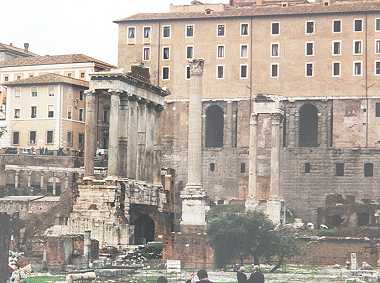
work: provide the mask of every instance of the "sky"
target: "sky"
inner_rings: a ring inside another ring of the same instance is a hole
[[[112,64],[117,64],[117,25],[113,21],[139,12],[162,12],[168,10],[170,4],[189,4],[191,0],[13,0],[9,1],[0,0],[0,43],[12,43],[19,47],[23,47],[24,42],[29,42],[31,51],[41,55],[51,55],[81,53],[100,59]],[[208,3],[227,2],[224,0],[207,0]]]

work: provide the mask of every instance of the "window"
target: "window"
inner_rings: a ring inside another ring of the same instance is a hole
[[[82,89],[79,94],[79,98],[82,102],[84,99],[84,92]]]
[[[210,163],[209,166],[210,172],[214,172],[215,170],[215,163]]]
[[[278,22],[275,22],[271,23],[271,34],[274,35],[279,35],[280,33],[280,23]]]
[[[109,115],[108,114],[108,110],[104,110],[103,113],[103,121],[104,123],[108,123],[109,119],[108,120]]]
[[[151,27],[145,26],[143,28],[143,35],[144,39],[150,39],[151,35]]]
[[[72,73],[67,73],[68,78],[69,77],[72,77]]]
[[[212,147],[216,147],[218,148],[223,147],[224,125],[224,114],[223,110],[220,106],[216,105],[211,105],[206,109],[205,138],[205,144],[208,148]]]
[[[305,76],[308,77],[313,77],[313,70],[314,68],[313,63],[306,63],[305,66]]]
[[[194,47],[192,46],[187,46],[186,49],[186,58],[188,59],[192,59],[194,56]]]
[[[7,82],[9,81],[9,76],[7,75],[4,76],[4,81]]]
[[[162,79],[165,80],[169,80],[170,78],[170,68],[168,67],[163,67],[162,70]]]
[[[12,140],[12,144],[14,145],[18,145],[19,143],[20,137],[20,133],[18,132],[13,132]]]
[[[170,48],[168,47],[163,47],[162,56],[163,60],[169,60],[170,58]]]
[[[22,110],[18,109],[14,109],[14,118],[18,119],[19,117],[20,119],[20,111]]]
[[[340,33],[342,30],[341,20],[334,20],[333,23],[333,32],[336,33]]]
[[[54,132],[51,130],[50,130],[46,132],[46,143],[49,144],[53,144],[54,140]]]
[[[367,177],[373,177],[373,171],[374,167],[373,163],[365,163],[364,166],[364,176]]]
[[[187,25],[186,28],[186,37],[193,37],[194,35],[194,25]]]
[[[314,147],[318,146],[318,109],[314,105],[307,103],[302,106],[299,111],[299,147]]]
[[[29,143],[30,145],[34,145],[36,144],[36,140],[37,132],[35,131],[30,131],[29,134]]]
[[[219,65],[215,68],[217,68],[217,79],[224,79],[224,67],[223,65]]]
[[[336,169],[335,175],[338,176],[344,176],[344,172],[345,168],[344,167],[344,163],[337,163],[335,164],[336,166],[335,170]]]
[[[21,95],[21,88],[17,87],[15,89],[15,97],[20,97]]]
[[[337,56],[341,55],[341,41],[333,41],[332,44],[332,54],[333,56]]]
[[[241,44],[240,47],[240,58],[248,58],[248,45],[246,44]]]
[[[332,76],[335,77],[340,77],[341,69],[341,64],[338,62],[333,62],[332,65]]]
[[[54,86],[49,86],[48,89],[48,93],[50,97],[53,97],[54,95],[55,90]]]
[[[306,22],[305,33],[308,34],[314,34],[315,32],[315,22],[313,21],[308,21]]]
[[[80,108],[79,111],[79,121],[85,121],[84,113],[85,115],[85,113],[83,108]]]
[[[375,106],[376,117],[380,117],[380,103],[376,103]]]
[[[53,118],[54,116],[54,106],[52,105],[48,105],[48,118]]]
[[[136,41],[136,28],[134,27],[128,27],[127,42],[130,43],[135,43]]]
[[[360,40],[355,40],[353,43],[353,52],[355,55],[359,55],[362,54],[362,41]]]
[[[245,163],[241,163],[240,166],[240,173],[246,173],[246,164]]]
[[[305,55],[308,56],[314,56],[314,42],[307,42],[305,45]]]
[[[72,119],[72,106],[69,106],[67,110],[67,119]]]
[[[150,47],[143,47],[143,61],[149,61],[150,59]]]
[[[79,133],[78,138],[78,143],[80,147],[83,147],[84,145],[84,134],[83,133]]]
[[[271,65],[271,78],[278,78],[279,76],[279,64],[275,63],[274,63],[272,64]]]
[[[31,118],[36,118],[37,116],[37,107],[35,106],[31,106]]]
[[[171,36],[171,26],[163,26],[162,31],[162,36],[165,38],[170,38]]]
[[[376,18],[375,21],[375,31],[380,31],[380,18]]]
[[[363,20],[361,19],[355,19],[354,22],[354,30],[355,32],[359,32],[363,31]]]
[[[218,24],[217,27],[217,35],[218,37],[222,37],[225,36],[225,25],[223,24]]]
[[[272,43],[271,46],[271,57],[278,57],[280,56],[279,43]]]
[[[222,59],[225,57],[225,49],[224,45],[220,45],[218,46],[217,47],[217,58]]]
[[[375,75],[380,75],[380,61],[375,61]]]
[[[186,66],[186,79],[190,79],[191,77],[191,73],[190,66]]]
[[[72,146],[73,144],[73,135],[72,131],[68,131],[67,134],[67,140],[66,138],[67,144],[68,146]]]
[[[354,69],[353,72],[354,76],[361,76],[362,74],[362,62],[360,61],[356,61],[355,63],[354,61],[353,68]]]
[[[248,23],[244,23],[240,24],[240,35],[243,36],[248,36],[249,32],[248,31],[248,27],[249,27]]]
[[[85,72],[80,72],[80,78],[83,79],[85,78]]]
[[[31,90],[31,96],[33,97],[37,97],[38,93],[37,95],[37,88],[36,87],[32,87]]]
[[[240,79],[247,79],[248,77],[248,65],[244,64],[242,65],[240,65]]]
[[[376,39],[375,42],[375,52],[376,54],[380,54],[380,40],[378,39]]]
[[[304,166],[304,173],[310,173],[311,171],[311,164],[309,163],[305,163]]]

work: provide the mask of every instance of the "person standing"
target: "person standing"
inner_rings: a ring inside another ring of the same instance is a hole
[[[197,273],[197,274],[199,281],[195,282],[198,283],[212,283],[208,278],[208,274],[206,270],[199,270]]]
[[[263,273],[261,271],[258,266],[256,266],[254,267],[254,271],[250,276],[248,282],[251,283],[263,283],[265,282],[265,278]]]
[[[237,274],[237,282],[240,283],[247,283],[247,277],[245,273],[244,272],[244,267],[242,266],[238,269]]]

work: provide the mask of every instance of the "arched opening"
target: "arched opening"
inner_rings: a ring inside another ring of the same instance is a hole
[[[206,126],[205,143],[206,147],[223,147],[224,125],[224,115],[223,110],[220,106],[216,105],[211,105],[213,106],[208,107],[206,111]]]
[[[155,225],[153,220],[147,215],[140,215],[135,222],[135,244],[145,244],[147,243],[155,240]]]
[[[299,113],[299,146],[304,147],[313,147],[318,146],[318,109],[313,105],[309,104],[305,104],[300,108]]]

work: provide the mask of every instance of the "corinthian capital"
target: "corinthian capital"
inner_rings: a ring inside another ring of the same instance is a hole
[[[203,74],[204,66],[204,59],[193,59],[193,60],[189,62],[190,68],[190,70],[191,76],[196,75],[202,76],[201,75]]]

